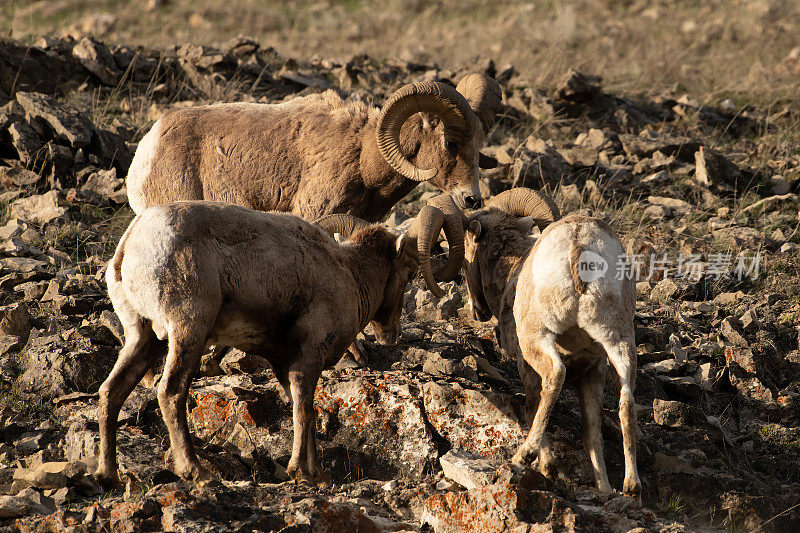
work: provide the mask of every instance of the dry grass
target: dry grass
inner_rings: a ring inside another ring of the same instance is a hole
[[[288,56],[348,59],[352,55],[366,53],[379,59],[434,62],[445,68],[467,67],[493,58],[500,68],[509,63],[534,85],[549,85],[568,68],[574,67],[604,75],[608,88],[629,93],[687,92],[714,104],[729,97],[738,105],[757,104],[761,107],[776,107],[799,100],[800,88],[798,59],[790,59],[800,27],[800,3],[789,0],[544,0],[540,2],[456,0],[437,2],[386,0],[367,2],[358,0],[277,2],[273,1],[233,0],[224,3],[192,0],[171,0],[150,12],[145,9],[146,2],[130,2],[123,0],[6,0],[0,8],[0,32],[29,40],[40,34],[61,34],[101,13],[114,14],[114,24],[108,29],[96,24],[92,31],[102,41],[142,45],[158,48],[185,43],[220,44],[239,34],[246,34]]]

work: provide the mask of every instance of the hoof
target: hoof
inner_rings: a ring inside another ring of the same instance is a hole
[[[326,489],[331,488],[333,484],[331,479],[329,475],[321,469],[319,469],[316,474],[315,478],[315,482],[317,487]]]
[[[552,481],[556,480],[558,476],[558,471],[554,463],[545,463],[544,464],[540,464],[539,468],[539,472],[546,478]]]
[[[625,484],[623,488],[623,495],[627,497],[631,498],[640,506],[642,505],[641,490],[641,486],[638,484]]]
[[[98,469],[93,475],[94,480],[98,483],[102,490],[107,491],[115,491],[122,490],[123,486],[116,471],[111,474]]]
[[[201,466],[198,467],[191,470],[193,470],[190,476],[183,476],[187,479],[191,480],[196,486],[200,487],[204,487],[215,482],[219,481],[218,478],[207,469]]]
[[[287,470],[287,474],[296,484],[301,483],[306,483],[312,486],[316,486],[322,488],[329,488],[332,484],[330,477],[321,469],[316,469],[315,475],[306,470],[308,469],[297,467],[289,467]]]
[[[511,460],[512,464],[519,466],[527,466],[527,459],[526,454],[521,453],[521,451],[517,451],[514,455]]]

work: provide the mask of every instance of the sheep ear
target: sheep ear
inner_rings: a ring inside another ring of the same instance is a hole
[[[482,228],[480,222],[477,220],[472,220],[469,224],[467,230],[472,233],[476,242],[479,241],[482,236]]]
[[[395,247],[396,245],[396,250],[398,258],[406,250],[409,245],[408,238],[406,233],[405,233],[397,237]]]
[[[493,157],[485,154],[481,152],[479,155],[479,168],[484,169],[492,169],[498,167],[498,161]]]
[[[517,219],[516,224],[519,231],[525,235],[528,235],[531,231],[534,225],[534,220],[532,216],[520,217],[522,218]]]

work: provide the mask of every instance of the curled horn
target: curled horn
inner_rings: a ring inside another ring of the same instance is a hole
[[[326,215],[318,219],[313,223],[322,227],[332,236],[336,233],[338,233],[347,239],[355,232],[373,225],[372,224],[349,214],[343,214],[339,213]]]
[[[424,205],[407,232],[410,247],[416,248],[411,252],[416,254],[422,275],[431,292],[438,298],[442,297],[445,293],[436,282],[431,266],[430,253],[433,241],[439,233],[444,223],[444,214],[437,208],[430,205]]]
[[[422,274],[431,292],[438,298],[442,297],[445,293],[437,283],[437,279],[445,281],[449,281],[453,279],[461,268],[464,256],[464,242],[463,215],[454,204],[450,195],[444,194],[433,199],[423,207],[409,229],[407,234],[412,245],[416,245],[416,252]],[[435,276],[431,266],[431,248],[443,226],[450,246],[450,251],[447,264]]]
[[[420,82],[404,86],[394,93],[384,106],[377,124],[377,140],[380,151],[387,163],[397,172],[414,181],[426,181],[436,176],[438,169],[422,169],[414,165],[401,151],[400,134],[403,124],[413,115],[420,112],[428,112],[438,115],[443,124],[445,141],[462,142],[471,135],[471,123],[468,116],[472,111],[467,101],[461,93],[448,85],[436,82]]]
[[[433,274],[437,281],[448,282],[456,278],[462,266],[464,258],[464,232],[465,218],[462,212],[455,203],[451,195],[447,194],[441,194],[429,200],[428,204],[440,209],[444,215],[444,229],[449,248],[447,262]]]
[[[466,98],[471,108],[477,115],[483,127],[484,132],[488,132],[494,124],[495,120],[495,115],[502,110],[502,91],[497,81],[488,76],[476,73],[467,74],[457,85],[457,90]]]
[[[554,201],[549,197],[531,189],[521,187],[506,191],[494,197],[487,202],[487,207],[496,207],[515,216],[523,217],[530,216],[541,231],[549,224],[560,218],[560,212]]]

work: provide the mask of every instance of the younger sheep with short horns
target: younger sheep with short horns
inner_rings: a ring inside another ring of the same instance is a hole
[[[520,465],[538,452],[540,471],[550,478],[554,473],[554,464],[545,435],[548,420],[565,380],[577,383],[581,396],[581,408],[584,420],[584,446],[592,463],[598,490],[611,493],[604,460],[601,429],[603,389],[608,361],[619,376],[620,389],[619,412],[622,431],[625,463],[624,494],[639,499],[641,490],[636,461],[636,416],[633,396],[637,365],[634,336],[635,284],[630,277],[615,275],[614,267],[625,251],[614,231],[600,219],[571,215],[559,220],[558,210],[552,200],[532,190],[520,188],[502,193],[466,220],[465,269],[473,312],[477,319],[488,320],[493,314],[498,320],[498,340],[503,350],[515,356],[526,392],[530,432],[512,460]],[[544,231],[535,241],[529,236],[533,223]],[[583,263],[597,265],[596,269],[580,269]]]
[[[370,321],[380,342],[394,343],[399,331],[404,289],[420,264],[426,280],[435,286],[430,265],[431,241],[438,235],[447,217],[437,208],[426,204],[405,235],[397,237],[385,229],[341,216],[313,224],[287,214],[260,212],[229,204],[199,201],[168,204],[146,209],[133,220],[120,242],[106,274],[109,295],[124,328],[125,342],[115,366],[99,391],[100,458],[95,476],[106,485],[117,484],[116,441],[117,418],[122,404],[148,369],[166,356],[156,396],[168,430],[177,474],[201,484],[212,477],[197,461],[187,423],[186,403],[190,384],[199,367],[202,350],[209,343],[232,346],[267,359],[292,402],[294,427],[293,448],[287,471],[295,479],[323,484],[328,480],[317,459],[313,399],[318,379],[324,367],[335,364],[346,348]],[[326,232],[342,233],[351,239],[340,245]],[[463,252],[463,230],[458,217],[456,227]]]

